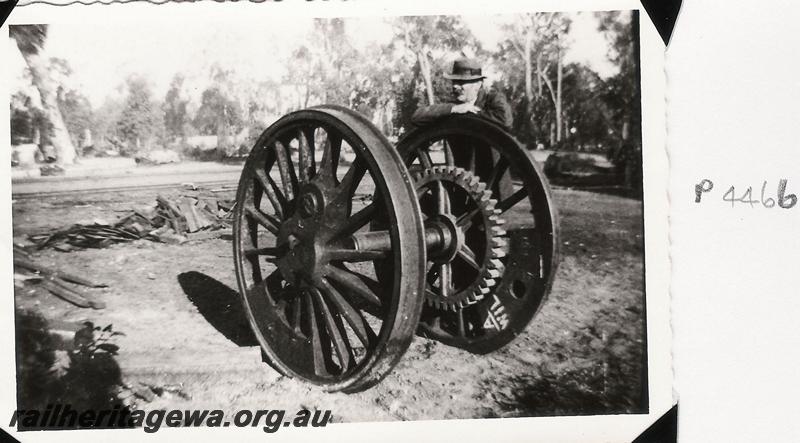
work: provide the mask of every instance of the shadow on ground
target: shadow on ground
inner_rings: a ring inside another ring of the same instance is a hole
[[[226,285],[209,276],[195,271],[179,274],[178,282],[190,301],[196,306],[201,315],[215,328],[229,340],[241,347],[259,346],[251,330],[237,292]]]
[[[554,369],[542,365],[530,374],[513,376],[503,380],[486,380],[482,383],[489,389],[493,385],[495,403],[501,412],[500,416],[514,416],[519,417],[538,416],[586,415],[609,414],[632,414],[648,412],[646,392],[632,389],[628,385],[635,382],[629,374],[624,374],[619,361],[609,365],[589,366]]]

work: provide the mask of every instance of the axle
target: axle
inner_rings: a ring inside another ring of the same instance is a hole
[[[439,261],[448,261],[453,258],[463,243],[464,237],[462,229],[458,227],[452,217],[444,216],[428,219],[425,224],[424,237],[425,247],[429,258]],[[380,251],[385,252],[391,250],[391,240],[389,231],[371,231],[362,233],[356,233],[351,236],[352,244],[354,249],[364,251]]]

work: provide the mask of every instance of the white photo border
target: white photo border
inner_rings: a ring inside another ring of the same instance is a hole
[[[343,424],[334,424],[318,429],[284,429],[265,438],[275,441],[331,441],[346,438],[350,441],[408,442],[414,439],[442,436],[457,437],[460,442],[485,441],[490,438],[499,441],[631,441],[667,411],[676,401],[672,388],[672,371],[670,315],[669,208],[667,189],[669,172],[666,144],[664,44],[639,1],[613,0],[585,0],[484,2],[480,1],[410,1],[402,2],[357,0],[353,1],[291,1],[259,3],[223,3],[211,2],[154,4],[139,2],[125,4],[53,6],[36,4],[16,8],[0,30],[0,34],[7,37],[9,24],[44,23],[71,23],[85,25],[98,22],[107,23],[198,21],[256,21],[265,15],[336,17],[443,14],[450,15],[468,15],[550,11],[640,10],[640,40],[644,198],[646,321],[649,414],[549,417]],[[261,429],[217,428],[163,428],[155,434],[146,434],[140,430],[82,430],[54,432],[19,432],[8,428],[8,419],[16,407],[13,274],[12,258],[11,185],[10,180],[0,180],[1,210],[0,241],[5,252],[0,258],[2,277],[8,295],[3,299],[0,341],[0,427],[22,441],[60,441],[73,438],[85,441],[137,441],[143,438],[175,441],[218,440],[264,441],[265,437]],[[8,106],[0,106],[0,147],[10,141]],[[9,84],[10,72],[0,67],[0,95],[10,97]],[[5,149],[0,166],[0,175],[10,177],[10,149]],[[0,61],[9,56],[9,44],[0,46]]]

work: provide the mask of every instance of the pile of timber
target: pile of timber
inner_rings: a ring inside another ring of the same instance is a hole
[[[113,224],[94,223],[90,224],[76,224],[66,229],[53,232],[31,235],[27,238],[39,249],[50,247],[62,251],[89,248],[103,248],[115,243],[126,242],[143,239],[162,243],[182,243],[186,241],[211,238],[218,235],[218,230],[230,228],[234,201],[221,200],[202,192],[196,192],[190,195],[184,195],[172,200],[159,195],[156,199],[156,206],[146,211],[132,211]]]

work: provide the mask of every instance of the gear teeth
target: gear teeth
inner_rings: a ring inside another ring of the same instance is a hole
[[[491,197],[492,194],[490,190],[483,190],[480,194],[479,201],[481,205],[484,209],[488,210],[490,204],[492,204],[493,200]],[[494,209],[494,205],[492,205],[492,212]]]
[[[491,228],[491,232],[493,236],[505,236],[506,232],[502,227],[498,226],[492,226]]]
[[[488,274],[493,279],[499,278],[502,274],[503,266],[502,262],[498,259],[491,259],[490,262],[490,268]]]
[[[465,308],[485,299],[500,282],[506,269],[500,258],[507,256],[509,245],[506,231],[502,226],[505,222],[501,210],[497,209],[498,200],[492,197],[492,193],[487,184],[472,172],[456,166],[437,165],[430,168],[423,168],[419,165],[415,165],[409,171],[418,189],[437,182],[448,182],[461,188],[475,205],[482,220],[481,229],[489,228],[485,246],[486,256],[481,259],[482,264],[480,274],[475,280],[463,289],[445,298],[435,292],[425,294],[427,304],[438,310],[452,312]]]
[[[509,245],[508,244],[507,238],[503,237],[493,237],[492,240],[492,246],[495,248],[505,248]]]
[[[496,258],[506,257],[509,247],[509,245],[506,238],[500,237],[494,237],[492,240],[492,257]]]

